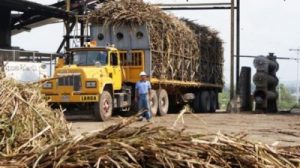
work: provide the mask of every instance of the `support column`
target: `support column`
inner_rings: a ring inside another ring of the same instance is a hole
[[[0,7],[0,48],[7,48],[5,49],[11,48],[11,10],[3,7]]]
[[[80,40],[80,45],[81,47],[84,46],[84,40],[85,40],[84,36],[84,32],[85,26],[84,22],[81,22],[80,25],[81,26],[80,31],[80,37],[81,35]]]
[[[240,89],[239,86],[240,86],[239,84],[240,68],[240,0],[237,0],[236,18],[236,95],[239,96]]]
[[[235,4],[235,0],[231,0],[231,16],[230,33],[230,37],[231,35],[230,42],[230,100],[234,100],[233,99],[235,95],[234,88],[234,64],[235,66],[234,59],[234,50],[235,38],[234,40],[235,34],[235,13],[234,8]],[[238,73],[237,75],[239,75]]]

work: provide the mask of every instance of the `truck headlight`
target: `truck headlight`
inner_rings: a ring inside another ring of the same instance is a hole
[[[86,84],[86,88],[96,88],[97,87],[97,83],[94,81],[87,81]]]
[[[51,89],[53,86],[52,82],[45,82],[43,85],[43,89]]]

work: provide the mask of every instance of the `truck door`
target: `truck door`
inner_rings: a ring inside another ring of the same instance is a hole
[[[120,90],[122,87],[122,76],[120,64],[119,56],[117,52],[111,52],[110,55],[110,64],[112,67],[112,72],[113,86],[114,90]]]

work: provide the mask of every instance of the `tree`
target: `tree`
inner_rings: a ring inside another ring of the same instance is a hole
[[[230,100],[230,93],[228,89],[224,89],[222,93],[219,93],[219,97],[220,109],[221,109],[223,110],[227,108],[227,105]]]
[[[281,109],[289,109],[293,108],[296,104],[296,97],[292,95],[291,91],[283,84],[280,84],[278,88],[279,97],[278,100],[278,108]]]

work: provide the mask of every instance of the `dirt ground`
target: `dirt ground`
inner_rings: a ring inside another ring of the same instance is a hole
[[[185,127],[187,131],[192,133],[211,134],[217,133],[219,131],[224,134],[237,134],[242,132],[248,134],[247,139],[259,142],[270,144],[277,143],[281,146],[290,146],[300,145],[300,113],[296,114],[257,114],[241,113],[237,114],[225,113],[216,113],[212,114],[186,114],[177,122],[176,129],[179,129]],[[121,120],[119,117],[113,117],[112,119],[106,122],[97,122],[90,120],[71,120],[72,126],[72,134],[78,134],[89,131],[103,129]],[[169,114],[162,117],[155,117],[153,120],[153,125],[160,126],[165,126],[171,128],[178,117],[178,114]],[[133,124],[137,126],[145,124],[148,122],[144,121]]]

